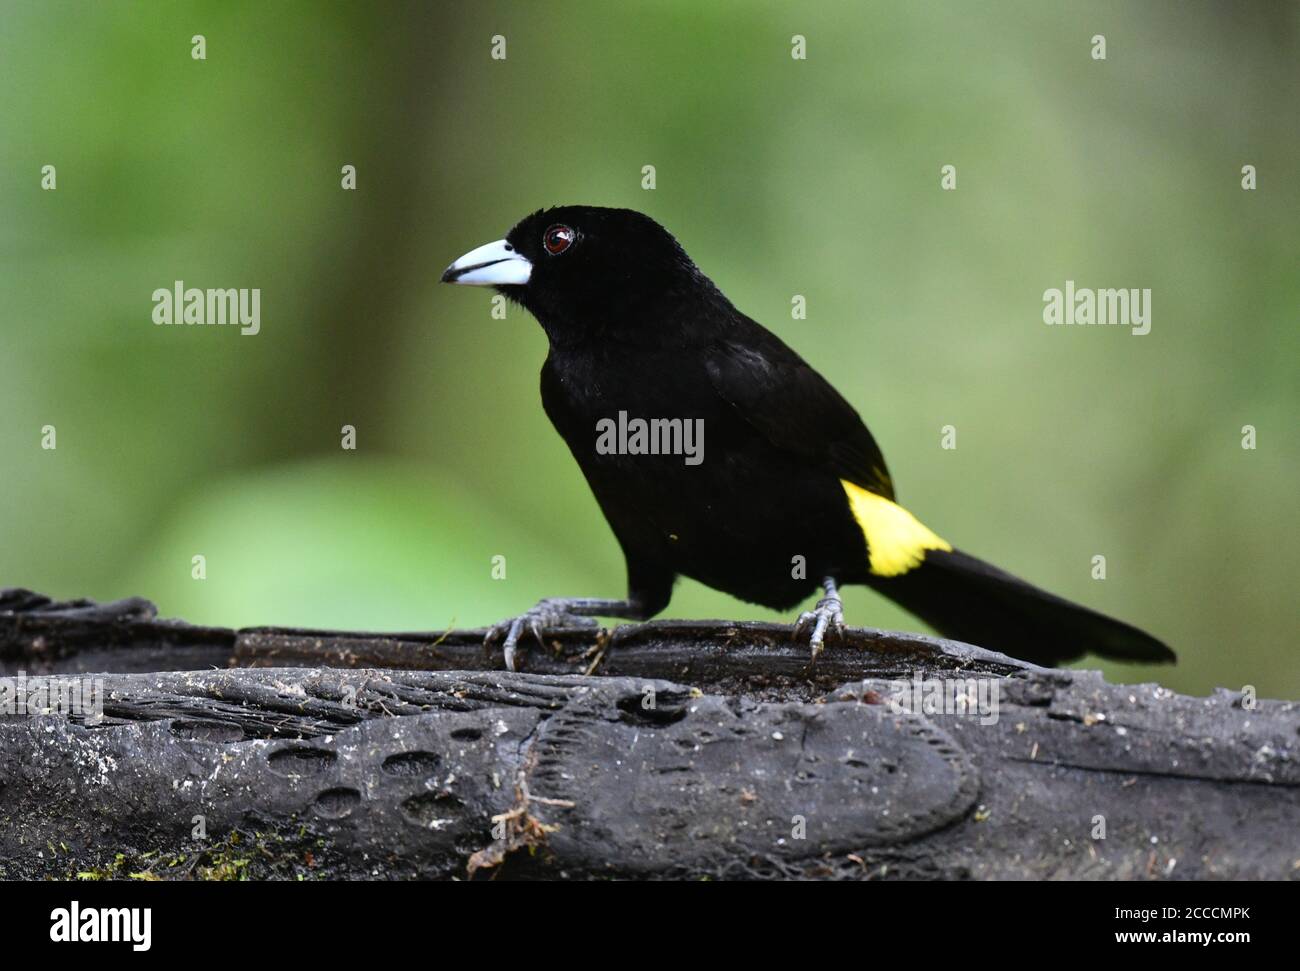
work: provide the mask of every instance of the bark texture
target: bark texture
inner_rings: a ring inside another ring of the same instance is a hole
[[[722,622],[654,622],[607,631],[585,628],[553,632],[521,655],[526,672],[502,672],[499,649],[484,647],[482,630],[382,635],[266,628],[234,630],[159,620],[147,600],[57,603],[24,590],[0,591],[0,676],[14,697],[41,685],[40,677],[85,677],[102,688],[102,715],[0,714],[0,878],[489,878],[493,877],[748,878],[1293,878],[1300,873],[1300,705],[1262,700],[1249,710],[1235,692],[1185,698],[1160,687],[1109,685],[1094,671],[1048,671],[966,645],[915,635],[852,628],[810,667],[806,650],[780,625]],[[998,702],[993,713],[902,709],[893,703],[905,684],[910,701],[933,701],[937,685]]]

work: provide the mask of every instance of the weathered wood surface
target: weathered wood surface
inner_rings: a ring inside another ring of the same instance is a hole
[[[810,667],[806,650],[780,625],[682,622],[560,632],[521,655],[526,672],[507,674],[479,631],[391,635],[261,629],[237,631],[158,620],[147,601],[57,604],[25,591],[0,591],[0,677],[95,673],[103,680],[103,720],[53,715],[0,716],[0,877],[199,877],[652,877],[1294,878],[1300,875],[1300,705],[1265,700],[1249,711],[1233,692],[1189,699],[1153,685],[1110,686],[1094,671],[1047,671],[972,647],[920,636],[854,629]],[[908,712],[890,703],[913,676],[998,691],[996,720],[973,714]]]

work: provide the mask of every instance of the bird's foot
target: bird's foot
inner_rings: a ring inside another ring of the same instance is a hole
[[[837,636],[842,636],[844,631],[844,619],[841,600],[833,588],[825,597],[818,601],[813,610],[801,613],[794,626],[794,635],[796,639],[803,637],[811,626],[811,635],[808,640],[811,651],[811,660],[815,661],[822,650],[824,638],[828,628],[834,631]]]
[[[516,670],[515,659],[520,640],[525,631],[530,632],[540,645],[544,644],[543,635],[547,630],[559,628],[595,628],[599,624],[594,618],[573,612],[577,601],[560,598],[549,598],[540,601],[522,615],[503,621],[489,628],[484,643],[491,645],[504,638],[503,649],[505,668],[512,672]]]

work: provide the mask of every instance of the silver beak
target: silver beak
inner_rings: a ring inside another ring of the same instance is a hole
[[[481,246],[465,254],[450,265],[442,275],[441,282],[475,286],[526,285],[530,279],[532,263],[516,251],[506,240],[502,239]]]

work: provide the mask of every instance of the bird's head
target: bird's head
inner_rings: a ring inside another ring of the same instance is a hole
[[[640,341],[685,326],[685,311],[702,301],[727,303],[711,282],[700,273],[675,238],[651,218],[634,210],[585,206],[562,206],[536,212],[516,224],[503,239],[473,249],[452,263],[442,275],[442,282],[493,287],[536,315],[554,343],[589,336],[621,334]]]

